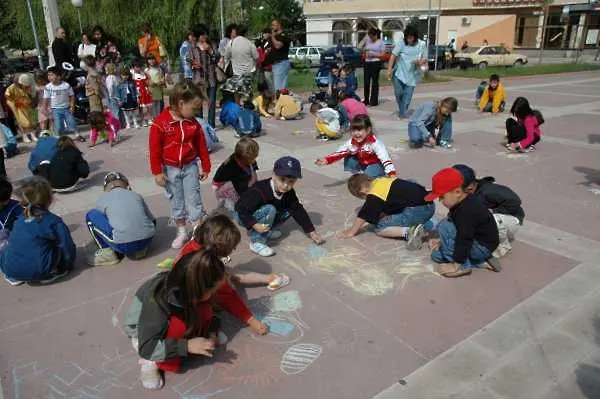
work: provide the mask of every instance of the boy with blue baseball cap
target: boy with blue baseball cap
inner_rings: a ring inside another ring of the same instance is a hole
[[[257,182],[244,192],[236,204],[235,209],[242,224],[248,229],[250,236],[250,250],[258,255],[266,257],[274,255],[274,250],[267,245],[268,239],[277,239],[283,234],[279,231],[271,228],[280,224],[292,216],[302,229],[311,239],[315,244],[320,244],[325,241],[316,230],[308,214],[298,198],[294,189],[294,185],[302,176],[300,163],[296,158],[285,156],[275,161],[272,177]]]

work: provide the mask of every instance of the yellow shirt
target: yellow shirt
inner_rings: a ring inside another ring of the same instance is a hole
[[[299,105],[295,101],[293,97],[289,95],[280,95],[280,96],[275,105],[274,113],[276,117],[282,116],[285,118],[292,118],[296,116],[300,113],[301,109]]]
[[[269,117],[272,115],[268,113],[268,109],[265,109],[265,103],[264,99],[262,95],[258,95],[254,100],[254,104],[260,115],[265,117]]]
[[[481,111],[483,111],[487,105],[489,101],[492,101],[492,112],[496,113],[500,111],[501,104],[505,101],[505,91],[502,83],[500,81],[495,91],[489,91],[489,87],[485,90],[481,98],[479,105]]]

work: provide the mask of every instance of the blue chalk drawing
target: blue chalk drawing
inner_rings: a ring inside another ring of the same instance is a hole
[[[289,336],[295,329],[296,327],[291,323],[271,317],[264,318],[264,323],[268,325],[269,329],[269,334],[285,337]]]
[[[327,256],[328,252],[326,248],[322,246],[312,243],[307,247],[308,259],[311,261],[316,260],[322,257]]]
[[[302,308],[302,302],[298,291],[294,290],[283,292],[277,294],[272,297],[272,310],[276,312],[292,312],[298,310]]]

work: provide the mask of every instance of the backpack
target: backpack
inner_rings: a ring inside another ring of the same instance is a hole
[[[2,139],[0,142],[4,142],[4,149],[6,157],[9,158],[17,154],[18,152],[17,142],[16,138],[8,127],[0,123],[0,129],[2,130],[1,134],[3,135]]]
[[[244,108],[239,112],[236,127],[236,131],[238,135],[242,137],[245,136],[255,137],[259,136],[262,128],[259,118],[256,118],[257,114],[252,110]]]
[[[533,110],[533,114],[536,118],[538,122],[538,125],[541,126],[545,121],[542,114],[539,110]]]

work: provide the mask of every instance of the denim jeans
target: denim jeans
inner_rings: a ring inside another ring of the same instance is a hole
[[[93,209],[88,212],[86,216],[86,221],[89,231],[99,248],[109,248],[118,253],[125,255],[130,255],[148,248],[153,237],[128,243],[120,243],[118,244],[113,241],[112,226],[110,226],[107,216],[99,210]]]
[[[399,117],[406,117],[411,102],[415,87],[407,85],[400,80],[395,76],[393,78],[394,95],[395,94],[397,104],[399,109],[398,114]]]
[[[493,110],[493,102],[491,101],[490,100],[484,108],[483,112],[487,112],[491,113]],[[499,112],[504,112],[506,104],[505,103],[505,102],[500,103]]]
[[[118,99],[114,98],[109,98],[108,101],[108,107],[110,111],[114,116],[116,118],[120,121],[120,124],[122,122],[120,116],[120,110],[118,102]]]
[[[172,211],[172,216],[175,221],[182,220],[187,220],[191,222],[196,222],[206,215],[201,198],[198,166],[196,162],[185,165],[181,168],[169,166],[165,166],[165,173],[167,178],[166,191],[170,199]]]
[[[76,131],[76,122],[72,113],[69,108],[52,108],[52,113],[54,121],[54,128],[56,135],[64,132],[71,133]],[[66,123],[66,130],[65,128]]]
[[[402,212],[382,217],[374,227],[374,231],[377,233],[388,227],[396,226],[403,227],[409,227],[424,224],[432,218],[435,212],[435,205],[432,203],[425,205],[405,208]]]
[[[386,174],[382,164],[381,163],[368,165],[361,165],[356,157],[348,157],[344,159],[344,170],[353,173],[358,173],[362,171],[367,175],[371,177],[382,177],[386,176]]]
[[[437,229],[440,239],[440,246],[438,250],[434,250],[431,254],[432,260],[438,263],[449,263],[453,262],[454,251],[456,239],[457,230],[453,222],[448,219],[444,219],[438,224]],[[492,252],[486,247],[474,239],[468,259],[463,263],[463,267],[469,268],[478,267],[492,256]]]
[[[274,227],[286,221],[291,216],[287,210],[282,211],[278,211],[274,205],[266,204],[261,207],[252,214],[257,223],[268,225],[270,230],[264,233],[260,233],[250,228],[250,237],[251,243],[259,243],[266,244],[271,235],[271,229]]]
[[[291,65],[289,60],[286,60],[273,64],[272,68],[274,89],[275,91],[287,88],[288,80],[288,75],[290,68],[291,70]]]
[[[429,134],[426,136],[423,135],[421,131],[416,125],[409,121],[408,127],[408,131],[409,141],[415,144],[422,144],[427,142],[430,136],[435,135],[435,128],[433,123],[426,127]],[[436,139],[437,145],[442,141],[451,142],[452,138],[452,118],[447,116],[443,122],[442,127],[439,131]]]
[[[215,127],[216,103],[217,87],[215,86],[213,87],[207,87],[206,89],[208,100],[208,118],[207,120],[209,125],[213,128]],[[203,108],[200,108],[199,112],[198,117],[204,119],[203,114]]]

